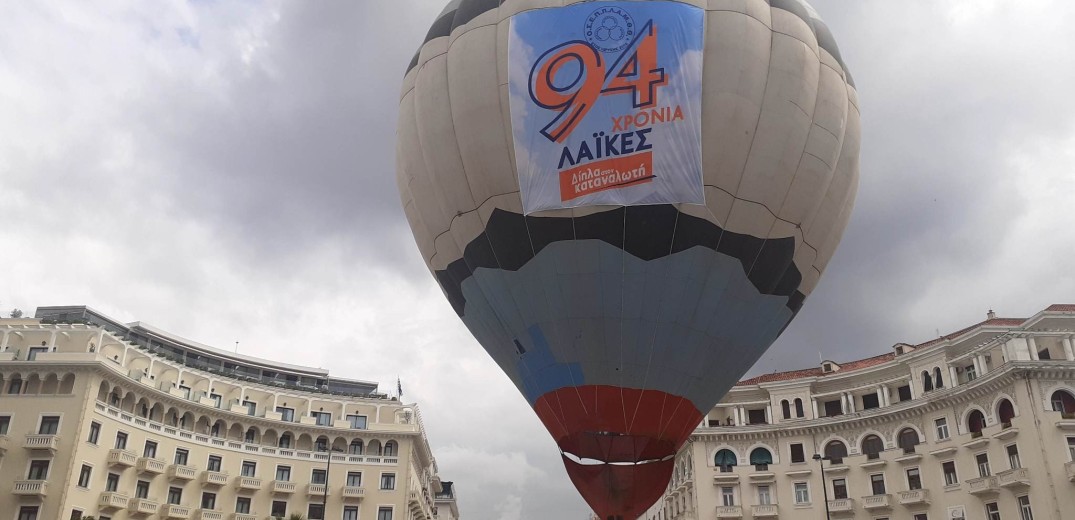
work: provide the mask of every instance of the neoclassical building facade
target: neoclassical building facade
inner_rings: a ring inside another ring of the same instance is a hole
[[[122,324],[86,307],[39,307],[34,319],[0,319],[0,491],[0,520],[46,520],[91,517],[102,519],[262,520],[299,514],[309,519],[377,520],[436,520],[436,497],[444,492],[418,407],[378,393],[377,383],[332,377],[326,371],[238,355],[189,341],[141,323]]]
[[[1075,305],[1054,305],[1026,319],[997,318],[991,311],[985,321],[919,345],[897,344],[887,354],[845,363],[826,361],[811,369],[763,375],[740,382],[710,413],[678,455],[675,474],[663,498],[643,516],[644,520],[784,519],[937,520],[1071,520],[1075,512]]]

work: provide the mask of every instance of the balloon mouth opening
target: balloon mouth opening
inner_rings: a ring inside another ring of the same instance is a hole
[[[561,451],[562,456],[575,463],[584,466],[598,466],[602,465],[623,466],[641,466],[649,464],[654,464],[664,462],[673,459],[675,454],[668,455],[662,458],[657,458],[634,461],[603,460],[580,456],[566,451]]]

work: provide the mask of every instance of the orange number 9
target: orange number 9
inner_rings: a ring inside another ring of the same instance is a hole
[[[559,111],[558,115],[542,130],[542,134],[556,142],[561,142],[569,136],[597,101],[601,94],[605,80],[605,66],[601,55],[589,45],[584,42],[574,41],[552,48],[536,61],[530,75],[530,96],[536,104],[546,109]],[[568,78],[557,78],[565,67],[572,64],[577,64],[578,74]]]

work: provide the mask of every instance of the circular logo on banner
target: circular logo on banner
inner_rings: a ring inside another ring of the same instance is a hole
[[[604,7],[596,10],[588,17],[585,27],[586,39],[594,48],[602,52],[609,53],[621,51],[629,45],[635,35],[635,26],[633,18],[623,9],[618,7]]]

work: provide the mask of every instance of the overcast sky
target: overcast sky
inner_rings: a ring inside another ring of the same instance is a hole
[[[445,0],[247,1],[109,1],[0,2],[0,310],[84,303],[124,321],[144,321],[189,338],[269,359],[325,367],[340,376],[376,380],[388,391],[401,376],[407,401],[419,401],[443,478],[456,481],[464,517],[470,520],[584,519],[587,510],[567,479],[555,447],[521,396],[464,329],[423,265],[398,204],[394,175],[394,130],[400,82],[408,62]],[[899,341],[920,342],[982,320],[990,307],[1005,317],[1025,317],[1055,302],[1075,303],[1075,29],[1075,3],[1067,1],[816,1],[815,6],[834,32],[857,83],[863,115],[862,179],[855,213],[837,256],[798,318],[752,373],[816,366],[819,354],[840,361],[880,354]]]

